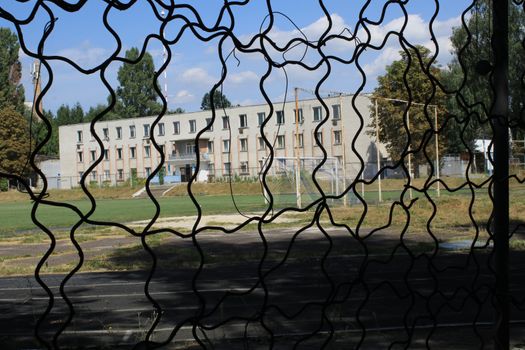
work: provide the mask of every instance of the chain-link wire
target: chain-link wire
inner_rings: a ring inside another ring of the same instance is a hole
[[[43,184],[38,194],[20,176],[0,173],[22,183],[34,202],[30,216],[36,226],[48,235],[50,245],[35,268],[35,277],[47,296],[47,304],[35,325],[35,336],[46,349],[59,349],[63,338],[78,317],[73,296],[67,290],[68,284],[81,269],[85,261],[83,249],[75,234],[85,224],[121,230],[138,239],[149,260],[143,291],[153,312],[149,327],[134,348],[166,348],[185,331],[198,346],[211,349],[222,346],[251,348],[261,344],[270,348],[410,348],[415,347],[442,348],[442,344],[462,343],[463,331],[468,334],[468,348],[485,348],[500,341],[496,334],[502,326],[509,331],[510,323],[523,326],[525,307],[522,278],[523,254],[518,250],[505,253],[516,265],[507,267],[511,285],[500,285],[501,266],[494,262],[500,253],[493,247],[498,235],[495,221],[497,205],[486,219],[476,211],[480,201],[494,200],[496,182],[514,181],[517,186],[525,181],[519,174],[484,178],[473,176],[475,157],[473,146],[465,139],[470,123],[482,124],[493,136],[501,119],[494,111],[494,99],[501,93],[494,88],[497,61],[492,57],[486,57],[494,66],[491,74],[480,80],[483,89],[492,90],[490,101],[472,99],[467,90],[467,83],[480,75],[464,61],[464,54],[476,44],[467,22],[479,2],[492,7],[492,2],[474,1],[460,15],[467,36],[457,58],[463,72],[460,84],[450,88],[433,69],[440,50],[434,24],[445,2],[434,0],[429,30],[434,47],[429,60],[425,61],[419,47],[409,41],[406,34],[410,1],[385,1],[377,19],[367,17],[367,10],[373,1],[363,1],[355,26],[334,35],[332,15],[322,0],[317,2],[328,25],[316,41],[311,40],[294,24],[300,33],[282,45],[270,38],[276,16],[292,17],[272,9],[272,1],[265,1],[267,13],[258,33],[243,41],[235,33],[236,19],[234,9],[249,5],[249,1],[224,1],[214,24],[206,25],[194,5],[156,0],[146,0],[160,25],[158,33],[148,34],[135,61],[122,57],[122,40],[108,18],[113,11],[128,11],[137,1],[107,1],[102,19],[105,28],[118,45],[112,54],[96,67],[86,69],[67,57],[46,54],[44,47],[57,22],[54,8],[71,13],[80,11],[88,1],[37,0],[27,18],[18,18],[0,6],[0,17],[15,25],[23,53],[39,61],[49,77],[35,103],[38,107],[52,87],[55,75],[50,63],[63,61],[82,74],[96,74],[110,95],[108,106],[91,121],[90,130],[100,150],[104,149],[103,141],[94,128],[116,104],[116,92],[106,78],[111,64],[118,63],[136,64],[143,58],[151,41],[160,42],[168,55],[151,80],[157,82],[172,60],[172,51],[186,31],[202,42],[218,41],[218,59],[222,67],[221,76],[210,89],[210,96],[221,90],[228,75],[227,60],[239,53],[257,54],[264,58],[265,72],[260,80],[259,89],[270,111],[259,129],[270,154],[256,176],[267,202],[262,211],[255,214],[236,209],[244,218],[242,223],[231,226],[202,223],[204,214],[198,195],[193,190],[201,164],[199,142],[214,123],[220,110],[211,98],[211,123],[195,134],[196,168],[187,184],[187,193],[195,209],[195,219],[190,232],[160,225],[159,220],[162,207],[151,189],[167,159],[152,130],[167,113],[167,101],[157,83],[153,84],[163,109],[152,124],[150,138],[161,159],[145,181],[145,190],[156,211],[140,230],[123,222],[93,220],[98,203],[90,190],[90,173],[104,160],[102,151],[80,178],[79,185],[89,200],[89,209],[83,210],[72,204],[46,198],[48,181],[35,162],[35,157],[50,138],[52,125],[40,109],[35,110],[47,129],[45,139],[39,140],[28,162]],[[314,93],[325,115],[313,131],[322,157],[310,174],[317,196],[302,207],[277,205],[270,179],[275,159],[275,141],[264,132],[277,113],[264,84],[274,71],[294,68],[324,72],[316,83]],[[403,135],[407,140],[399,157],[384,165],[371,177],[363,177],[368,162],[357,150],[357,139],[367,131],[366,118],[357,106],[357,98],[365,94],[368,80],[363,61],[366,52],[381,52],[389,40],[397,40],[408,60],[402,83],[406,99],[403,109]],[[327,148],[316,135],[331,118],[331,111],[321,92],[336,63],[355,66],[360,75],[361,84],[353,93],[352,106],[360,121],[351,143],[356,174],[339,193],[329,192],[317,175],[328,159]],[[174,316],[168,304],[186,302],[174,291],[168,301],[158,296],[153,283],[173,283],[160,277],[163,256],[150,238],[168,233],[181,244],[189,242],[197,259],[189,283],[194,305],[192,312]],[[78,215],[78,221],[71,227],[69,237],[78,254],[78,261],[62,279],[56,294],[40,273],[57,247],[55,232],[39,220],[37,212],[47,206],[67,208]],[[445,202],[434,195],[438,185],[454,202],[456,193],[468,194],[469,239],[466,250],[449,252],[444,247],[437,221]],[[463,181],[457,185],[436,176],[436,164],[431,151],[434,139],[451,127],[460,129],[461,144],[467,155]],[[384,207],[383,223],[371,227],[368,221],[377,211],[362,189],[377,183],[387,172],[400,170],[403,175],[403,188]],[[215,233],[225,242],[222,253],[235,248],[229,237],[241,241],[248,232],[256,233],[247,247],[257,259],[252,265],[240,260],[236,269],[223,262],[236,259],[235,253],[217,262],[206,235]],[[406,19],[400,31],[389,31],[379,44],[371,40],[371,29],[384,22],[391,5],[396,5]],[[211,272],[233,281],[236,274],[254,281],[240,289],[231,284],[226,292],[212,297],[202,285]],[[22,27],[33,22],[38,14],[49,19],[35,52],[29,49]],[[439,125],[432,125],[433,106],[439,94],[454,98],[459,112],[447,114]],[[431,85],[425,101],[416,100],[410,80],[410,67],[416,65]],[[410,128],[409,113],[419,103],[429,126],[416,138]],[[337,40],[355,43],[355,48],[350,58],[338,57],[324,49]],[[407,161],[418,154],[429,170],[425,181],[415,181]],[[291,232],[276,235],[273,231],[288,214],[301,217],[300,226]],[[511,319],[493,321],[493,315],[502,312],[501,287],[510,298]],[[520,233],[525,225],[519,216],[504,240],[508,241]],[[183,23],[176,38],[166,37],[166,27],[175,20]],[[351,214],[341,216],[341,199],[349,195],[353,198]],[[504,130],[524,128],[519,120],[503,120]],[[300,60],[286,58],[287,53],[299,46],[305,49]],[[308,51],[316,52],[320,59],[312,64],[304,60]],[[55,313],[58,300],[67,304],[67,314]],[[237,199],[233,192],[232,177],[227,174],[233,201]],[[233,50],[226,50],[226,42],[234,44]],[[496,170],[499,160],[489,159]],[[242,330],[233,330],[235,324],[242,324]],[[523,6],[523,2],[514,1],[512,6]],[[279,61],[269,51],[279,52]],[[308,234],[315,236],[308,246]],[[521,69],[523,89],[525,71]],[[243,310],[244,300],[251,300]]]

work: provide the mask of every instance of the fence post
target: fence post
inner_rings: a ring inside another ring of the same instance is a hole
[[[494,134],[494,232],[494,248],[496,281],[495,292],[496,321],[495,326],[495,350],[509,349],[509,323],[510,317],[508,289],[509,285],[509,183],[509,150],[508,117],[509,90],[508,83],[508,24],[509,6],[507,0],[492,1],[493,17],[493,24],[492,51],[494,59],[493,80],[494,101],[491,113],[491,122]]]

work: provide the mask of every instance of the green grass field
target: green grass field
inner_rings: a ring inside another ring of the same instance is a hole
[[[126,223],[134,221],[151,219],[155,212],[155,206],[149,198],[134,199],[130,197],[134,189],[108,188],[95,190],[93,194],[97,199],[96,211],[89,217],[93,220]],[[0,194],[0,234],[7,236],[23,231],[37,228],[30,217],[33,204],[26,195],[11,192],[7,194]],[[237,212],[227,184],[196,184],[194,193],[204,216],[218,214],[228,214]],[[36,216],[39,221],[47,227],[55,229],[60,228],[67,229],[79,221],[79,217],[72,209],[40,204]],[[262,212],[268,208],[258,184],[245,184],[248,188],[234,187],[234,194],[235,203],[240,211],[244,213]],[[197,215],[197,210],[187,194],[180,194],[158,198],[160,208],[160,217],[176,217]],[[463,218],[468,221],[468,204],[471,196],[467,189],[453,194],[442,189],[441,204],[438,210],[446,216],[456,217],[458,212],[454,201],[446,198],[457,198],[464,213]],[[79,189],[51,192],[49,200],[68,203],[75,206],[85,213],[90,210],[91,204]],[[400,199],[401,191],[399,185],[392,180],[384,181],[383,200],[387,203]],[[274,209],[279,210],[286,207],[295,207],[295,194],[282,194],[274,197]],[[516,210],[522,207],[525,185],[514,184],[511,199]],[[357,204],[356,196],[352,192],[348,198],[349,208],[343,210],[348,212],[342,217],[358,217],[362,206]],[[370,207],[377,207],[378,194],[376,185],[365,186],[364,196]],[[491,202],[487,195],[487,188],[478,190],[477,210],[487,212]],[[304,207],[319,197],[304,195],[302,201]],[[342,199],[330,202],[335,209],[342,205]],[[382,225],[385,219],[371,221],[370,225]],[[381,212],[388,209],[389,205],[371,210]],[[419,192],[413,191],[413,197],[423,197]],[[428,193],[437,199],[435,191],[431,190]],[[357,188],[360,194],[362,189],[358,184]],[[179,188],[185,193],[186,188]],[[444,217],[444,224],[448,221]]]

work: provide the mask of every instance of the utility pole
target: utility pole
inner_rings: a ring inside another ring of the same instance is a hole
[[[302,206],[301,190],[300,185],[300,171],[301,165],[300,158],[299,139],[300,141],[299,134],[299,113],[298,94],[298,90],[297,86],[294,90],[295,94],[295,109],[296,137],[295,148],[296,164],[295,169],[296,191],[296,200],[297,206],[300,210]]]
[[[495,350],[508,350],[510,346],[509,341],[510,306],[509,287],[509,138],[508,125],[509,103],[508,68],[509,64],[508,46],[509,24],[509,2],[503,1],[492,1],[492,21],[493,35],[491,39],[493,60],[494,64],[492,72],[492,88],[494,92],[494,98],[491,110],[490,120],[494,134],[494,155],[493,198],[494,216],[493,226],[494,250],[495,300],[494,304],[496,313],[495,324]]]

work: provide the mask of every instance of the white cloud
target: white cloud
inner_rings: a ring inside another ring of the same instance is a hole
[[[80,66],[84,68],[90,68],[96,66],[100,64],[110,56],[111,52],[107,49],[99,47],[93,47],[89,41],[85,41],[78,47],[67,48],[59,50],[56,54],[67,58],[71,60]]]
[[[238,73],[228,74],[227,79],[227,81],[233,84],[241,84],[252,81],[258,81],[259,79],[258,75],[255,72],[251,71],[243,71]]]
[[[181,74],[181,77],[184,82],[191,83],[204,84],[208,85],[216,81],[205,69],[198,67],[194,67],[186,70]]]
[[[452,46],[450,39],[453,28],[461,25],[461,17],[459,16],[447,19],[434,21],[432,29],[439,47],[439,54],[437,58],[438,63],[445,65],[450,61]],[[413,45],[422,45],[430,49],[431,53],[435,53],[436,45],[431,39],[431,32],[429,26],[429,22],[424,20],[419,14],[408,15],[407,24],[403,32],[404,38]],[[363,66],[365,73],[370,77],[383,73],[386,66],[400,58],[398,51],[401,49],[396,38],[392,37],[382,49],[380,54],[373,61],[368,63]],[[384,40],[389,31],[399,32],[406,20],[404,16],[392,20],[383,25],[369,26],[370,34],[370,42],[374,45],[380,45]],[[360,31],[359,36],[364,41],[367,36],[365,31]]]
[[[390,47],[386,47],[381,51],[380,55],[371,62],[363,65],[363,69],[368,78],[369,77],[374,76],[383,71],[387,65],[391,64],[394,61],[400,58],[399,52],[398,48]]]
[[[194,102],[196,100],[194,95],[190,92],[187,90],[181,90],[177,92],[173,101],[174,103],[178,103],[178,104]]]

